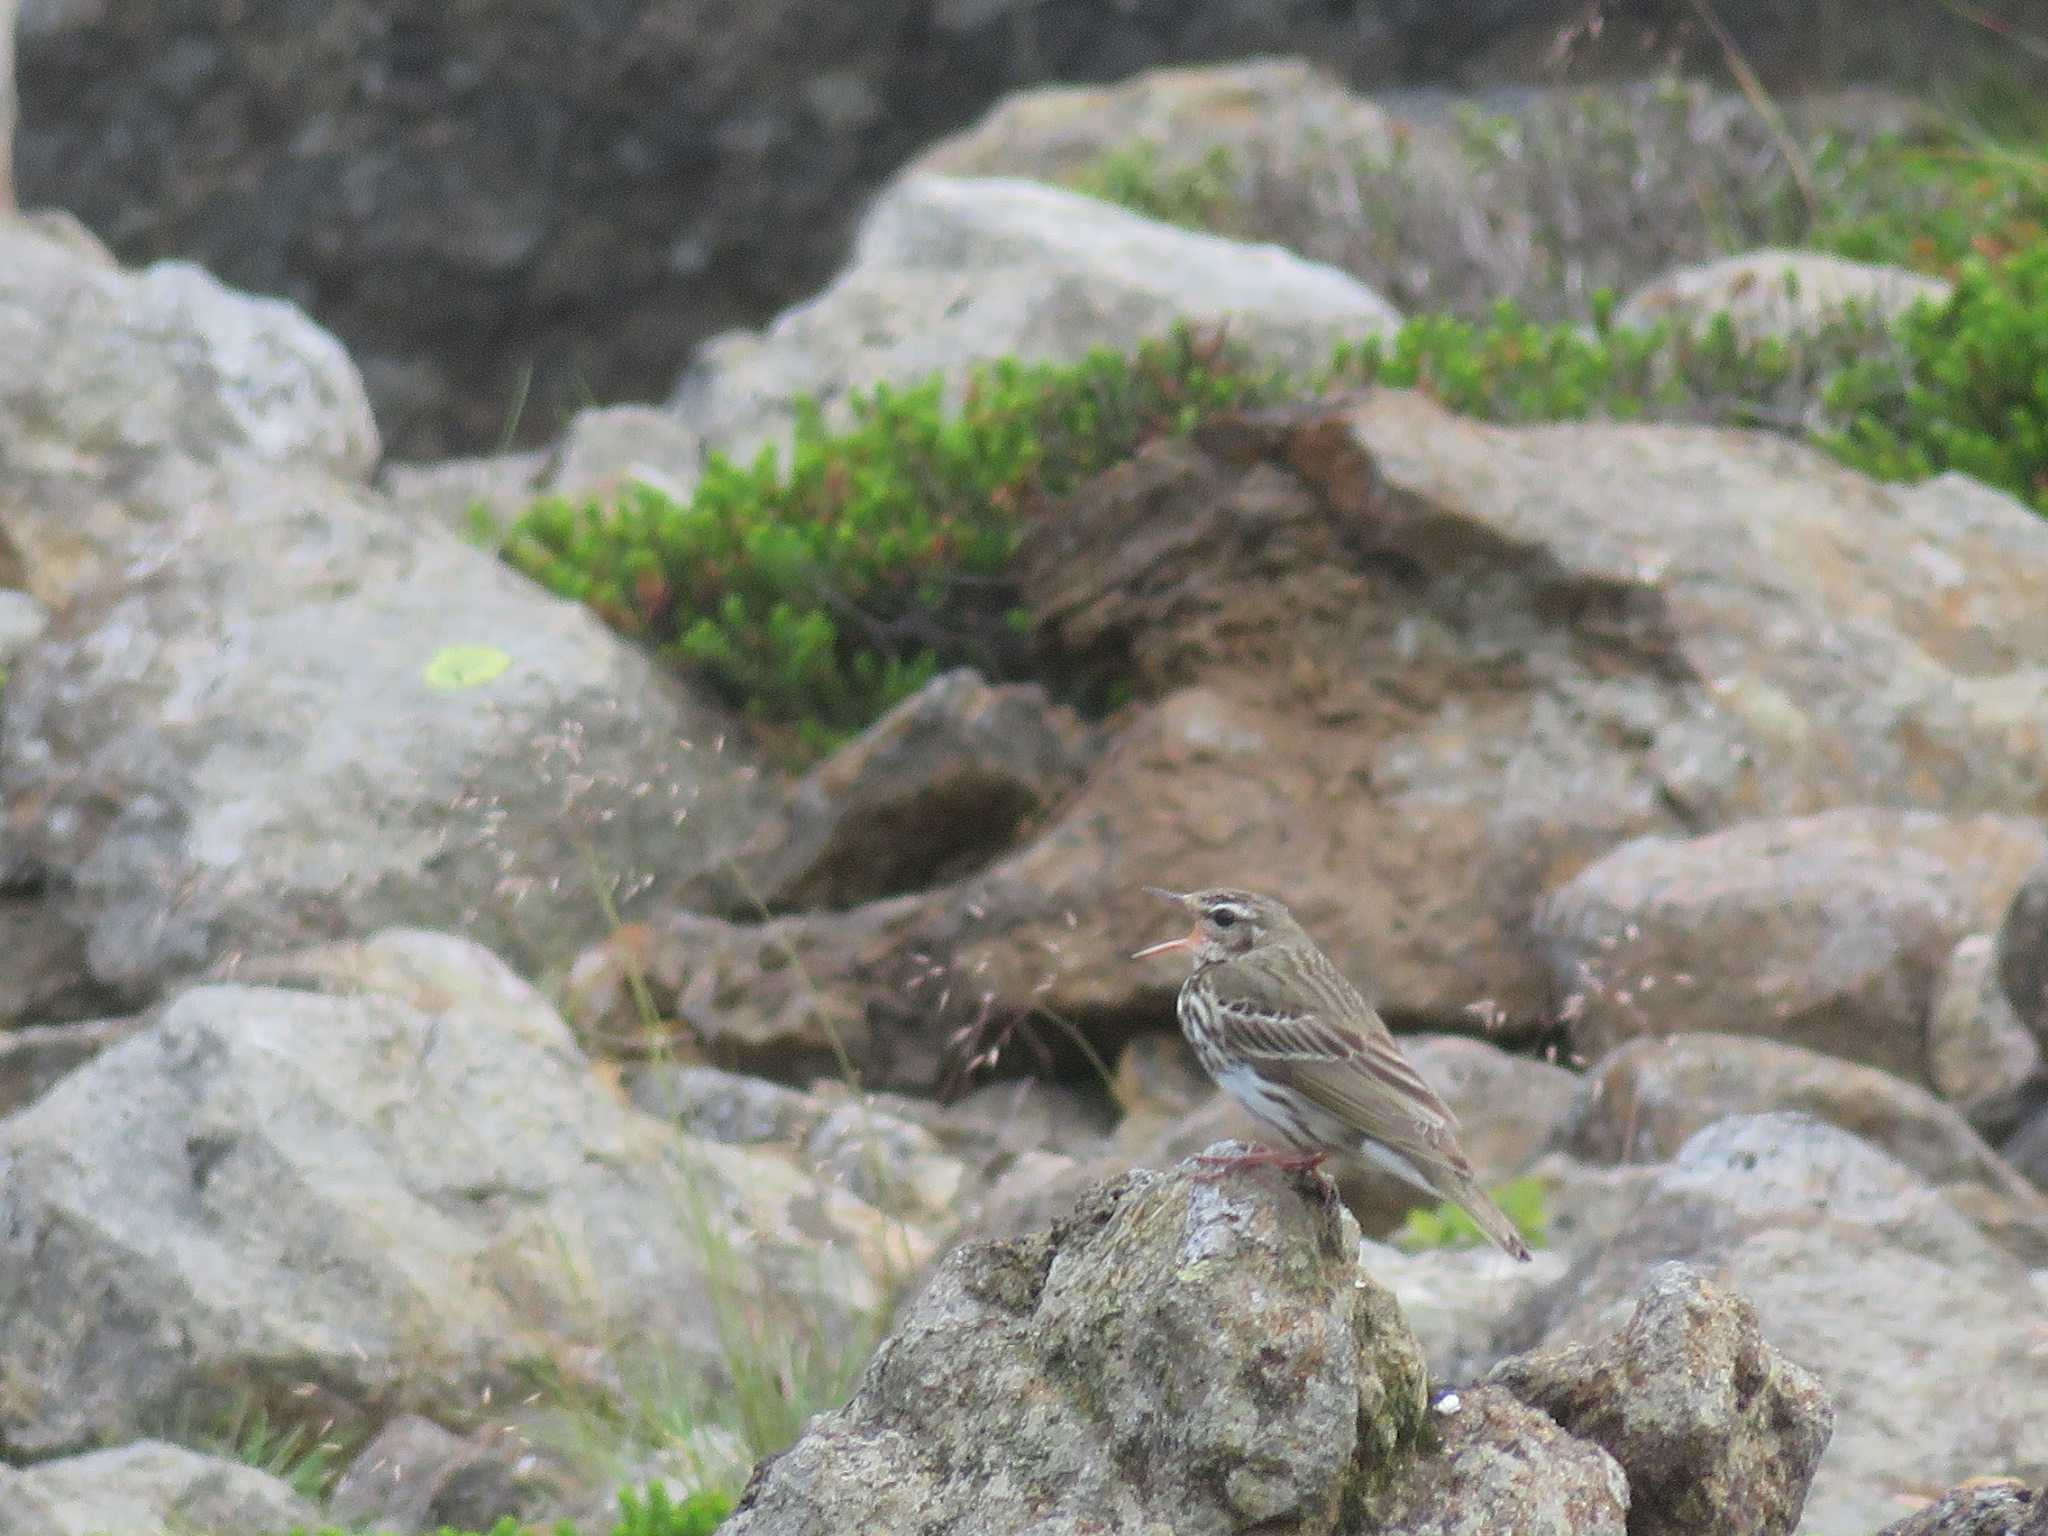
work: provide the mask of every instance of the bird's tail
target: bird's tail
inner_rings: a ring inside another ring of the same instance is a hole
[[[1515,1224],[1486,1193],[1469,1173],[1442,1178],[1440,1185],[1441,1194],[1464,1210],[1487,1237],[1500,1248],[1519,1261],[1528,1262],[1532,1257],[1529,1247]]]

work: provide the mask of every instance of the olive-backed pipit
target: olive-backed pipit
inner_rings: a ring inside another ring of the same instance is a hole
[[[1307,1170],[1336,1154],[1363,1158],[1430,1195],[1461,1206],[1494,1243],[1521,1260],[1530,1252],[1515,1226],[1477,1184],[1469,1160],[1457,1143],[1457,1121],[1451,1110],[1410,1064],[1377,1012],[1274,898],[1228,888],[1179,893],[1154,891],[1190,911],[1195,923],[1188,935],[1147,947],[1136,958],[1174,950],[1190,951],[1194,969],[1178,995],[1178,1021],[1206,1070],[1227,1092],[1298,1151],[1292,1156],[1265,1149],[1230,1159],[1212,1159],[1218,1173],[1258,1163]]]

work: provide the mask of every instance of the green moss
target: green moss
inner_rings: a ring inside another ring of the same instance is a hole
[[[642,485],[609,503],[543,499],[506,533],[503,556],[557,593],[586,602],[621,631],[646,639],[765,720],[793,724],[808,747],[822,747],[869,722],[948,665],[970,663],[999,675],[1017,670],[1027,635],[1006,578],[1024,498],[1062,492],[1155,436],[1186,430],[1210,412],[1263,397],[1270,383],[1233,351],[1180,332],[1129,357],[1103,351],[1069,367],[998,362],[977,373],[958,410],[946,410],[939,380],[855,397],[847,430],[830,430],[815,407],[802,410],[787,466],[769,449],[748,466],[714,457],[687,502]]]
[[[1393,1241],[1409,1253],[1445,1248],[1483,1246],[1488,1240],[1464,1210],[1447,1202],[1430,1209],[1414,1209]],[[1532,1248],[1544,1246],[1547,1234],[1548,1208],[1548,1187],[1542,1179],[1531,1176],[1512,1180],[1491,1191],[1494,1199]]]

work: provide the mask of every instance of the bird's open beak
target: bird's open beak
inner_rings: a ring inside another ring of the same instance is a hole
[[[1133,953],[1132,959],[1141,959],[1176,950],[1192,947],[1199,935],[1199,923],[1184,936],[1159,942]],[[1159,888],[1147,886],[1145,890],[1149,893],[1183,906],[1188,905],[1186,896]]]

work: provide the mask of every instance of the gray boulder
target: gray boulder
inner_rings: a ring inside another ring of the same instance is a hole
[[[1869,1142],[1914,1171],[2029,1263],[2048,1262],[2048,1199],[2034,1189],[1952,1108],[1924,1089],[1871,1067],[1770,1040],[1702,1033],[1630,1040],[1601,1058],[1579,1082],[1577,1096],[1554,1137],[1554,1147],[1595,1166],[1662,1163],[1674,1158],[1694,1135],[1725,1116],[1780,1111],[1807,1113]]]
[[[195,508],[140,561],[72,604],[11,676],[0,706],[0,789],[14,813],[17,851],[44,871],[57,910],[86,937],[90,977],[139,998],[216,960],[410,924],[461,930],[529,970],[566,958],[610,928],[607,897],[625,905],[680,888],[698,861],[752,822],[761,786],[723,711],[692,694],[579,606],[546,595],[481,552],[442,532],[399,522],[365,493],[241,463],[216,478],[220,499]]]
[[[1764,1345],[1744,1304],[1691,1282],[1653,1285],[1624,1335],[1586,1353],[1521,1362],[1521,1374],[1426,1401],[1422,1357],[1394,1299],[1361,1264],[1357,1228],[1321,1181],[1267,1170],[1214,1180],[1187,1162],[1167,1172],[1133,1171],[1095,1186],[1045,1231],[956,1248],[877,1354],[847,1407],[816,1419],[792,1450],[759,1466],[728,1528],[732,1536],[817,1536],[845,1531],[1033,1533],[1294,1532],[1304,1536],[1616,1536],[1634,1529],[1637,1476],[1659,1532],[1658,1509],[1705,1515],[1699,1530],[1789,1531],[1827,1430],[1827,1402],[1811,1378]]]
[[[2028,872],[2048,850],[2048,828],[2036,820],[1997,816],[1950,817],[1925,811],[1851,807],[1796,818],[1752,820],[1697,837],[1642,836],[1598,859],[1540,905],[1535,922],[1577,1051],[1591,1060],[1632,1036],[1704,1030],[1775,1038],[1877,1066],[1916,1082],[1971,1083],[1985,1070],[1981,1060],[1961,1061],[1950,1029],[1937,1056],[1931,1022],[1938,987],[1958,942],[1995,924]]]
[[[139,270],[123,269],[80,228],[57,215],[0,219],[0,356],[35,359],[35,367],[8,367],[0,377],[0,587],[22,588],[53,607],[119,567],[134,536],[172,524],[186,507],[218,494],[211,471],[233,459],[263,464],[314,480],[363,481],[378,461],[380,443],[361,380],[339,343],[288,303],[234,293],[197,266],[168,261]]]
[[[275,1536],[295,1528],[312,1529],[319,1521],[319,1511],[282,1481],[251,1466],[156,1441],[142,1441],[17,1469],[0,1464],[0,1536],[182,1536],[195,1531],[210,1536]]]
[[[1624,1329],[1602,1341],[1509,1359],[1496,1367],[1487,1379],[1547,1414],[1570,1433],[1611,1453],[1628,1478],[1630,1536],[1684,1536],[1709,1529],[1723,1536],[1789,1536],[1798,1525],[1809,1485],[1832,1432],[1835,1413],[1816,1379],[1765,1343],[1754,1308],[1740,1296],[1720,1291],[1680,1264],[1656,1271]]]
[[[787,445],[797,396],[809,396],[840,420],[850,392],[942,375],[956,403],[976,365],[1011,356],[1027,361],[1074,362],[1099,346],[1126,351],[1184,321],[1200,328],[1223,327],[1262,361],[1303,369],[1323,365],[1338,340],[1378,334],[1399,323],[1396,311],[1362,282],[1272,246],[1249,245],[1159,223],[1091,198],[1031,181],[909,176],[886,191],[867,212],[846,268],[821,294],[779,315],[764,331],[727,333],[699,347],[669,402],[697,442],[670,443],[649,468],[659,482],[678,489],[695,482],[701,445],[745,462],[764,445]],[[600,481],[617,472],[588,450],[576,457],[579,475]],[[650,455],[645,433],[620,443],[640,463]]]
[[[459,1430],[487,1420],[491,1402],[528,1394],[535,1361],[580,1390],[610,1390],[652,1362],[684,1379],[722,1380],[721,1304],[824,1351],[855,1348],[899,1278],[933,1252],[934,1234],[810,1178],[787,1155],[692,1140],[629,1108],[598,1078],[546,1001],[485,952],[461,939],[398,931],[270,966],[271,985],[194,988],[0,1126],[0,1449],[15,1457],[49,1455],[256,1403],[277,1423],[369,1428],[391,1412],[421,1412]]]
[[[1776,1113],[1727,1117],[1700,1131],[1640,1185],[1637,1201],[1604,1245],[1586,1250],[1562,1283],[1522,1312],[1507,1333],[1549,1349],[1598,1341],[1625,1328],[1640,1296],[1669,1260],[1683,1260],[1749,1300],[1772,1348],[1811,1373],[1835,1404],[1835,1431],[1814,1477],[1801,1529],[1813,1536],[1863,1536],[1897,1517],[1899,1488],[1939,1488],[1993,1470],[2038,1481],[2048,1477],[2048,1446],[2037,1430],[2048,1418],[2048,1375],[2038,1363],[2040,1302],[2024,1265],[1910,1169],[1840,1129],[1805,1115]]]
[[[1357,1227],[1311,1183],[1272,1172],[1203,1183],[1186,1166],[1167,1174],[1138,1171],[1100,1187],[1047,1233],[957,1249],[879,1352],[847,1407],[817,1419],[793,1449],[761,1466],[726,1531],[732,1536],[816,1536],[856,1530],[1020,1532],[1285,1530],[1331,1532],[1351,1495],[1412,1443],[1425,1413],[1423,1361],[1389,1296],[1356,1268]]]

